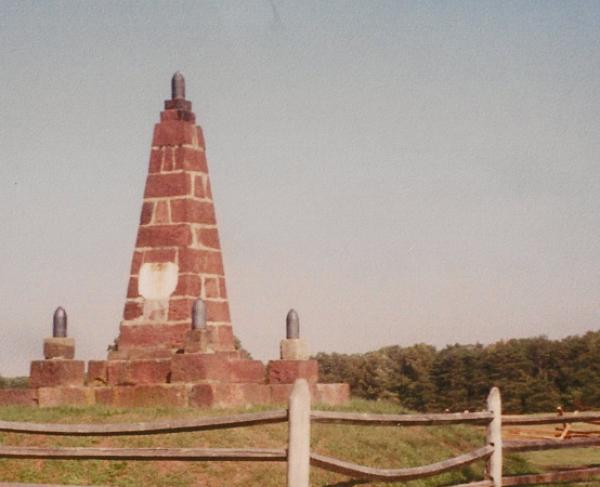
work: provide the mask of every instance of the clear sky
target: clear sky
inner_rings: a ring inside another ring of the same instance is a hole
[[[234,331],[256,358],[276,358],[288,308],[296,307],[312,351],[362,352],[393,344],[475,342],[541,335],[558,338],[600,327],[600,1],[445,2],[241,0],[237,1],[33,2],[0,0],[0,333],[0,375],[27,375],[29,361],[42,356],[42,340],[51,334],[51,315],[58,304],[66,307],[79,358],[105,358],[107,345],[117,336],[141,205],[153,126],[170,91],[170,75],[181,69],[199,123],[203,126],[226,267]]]

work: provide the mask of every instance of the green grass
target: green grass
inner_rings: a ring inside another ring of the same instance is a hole
[[[220,462],[150,462],[39,460],[6,460],[0,460],[0,481],[92,485],[163,487],[197,487],[240,486],[280,487],[285,485],[285,464],[269,462],[260,463]],[[311,449],[316,452],[361,464],[385,468],[394,468],[427,464],[465,452],[484,444],[484,430],[480,427],[463,426],[427,427],[374,427],[326,424],[312,424]],[[284,423],[226,430],[146,436],[102,437],[61,437],[0,433],[0,444],[21,446],[181,447],[262,447],[285,448],[288,426]],[[270,407],[226,410],[170,409],[166,408],[115,409],[96,406],[83,408],[71,407],[49,408],[0,407],[0,420],[72,423],[100,423],[153,421],[266,410]],[[551,467],[560,459],[562,465],[600,463],[600,450],[591,450],[542,452],[508,456],[505,463],[505,474],[538,472]],[[410,487],[430,487],[471,481],[482,478],[483,462],[429,479],[404,483],[389,483],[384,485],[406,485]],[[397,413],[406,412],[393,402],[354,400],[349,404],[334,410],[383,413]],[[357,486],[346,477],[313,468],[311,472],[311,485],[316,486]]]
[[[531,466],[540,470],[556,470],[572,468],[583,465],[592,466],[600,466],[600,449],[595,448],[577,449],[551,450],[544,451],[530,452],[522,455],[528,461]]]

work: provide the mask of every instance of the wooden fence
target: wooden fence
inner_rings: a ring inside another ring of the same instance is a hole
[[[502,425],[511,425],[570,424],[576,422],[594,423],[600,421],[600,412],[594,412],[539,415],[502,415],[500,391],[493,387],[488,397],[486,411],[480,412],[429,414],[377,414],[319,411],[311,411],[309,387],[305,380],[297,380],[290,397],[288,410],[282,410],[179,421],[126,424],[49,424],[0,421],[0,431],[13,433],[76,436],[144,435],[211,430],[288,422],[288,448],[273,449],[259,448],[234,449],[230,448],[122,448],[60,447],[53,448],[0,446],[0,458],[37,459],[77,459],[181,461],[266,461],[287,462],[287,487],[309,487],[310,465],[345,475],[357,480],[382,481],[404,481],[429,477],[482,460],[486,461],[484,480],[459,485],[455,487],[491,487],[541,484],[560,482],[584,481],[600,475],[600,467],[589,467],[539,474],[512,476],[502,476],[503,455],[507,452],[519,452],[563,448],[578,448],[600,446],[600,437],[514,441],[502,441]],[[486,442],[483,446],[446,460],[423,466],[394,469],[373,468],[310,452],[310,426],[313,422],[375,426],[379,425],[398,426],[464,424],[486,426]],[[0,482],[0,486],[26,484],[8,484]]]

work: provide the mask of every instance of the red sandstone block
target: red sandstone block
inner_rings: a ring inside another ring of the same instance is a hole
[[[271,395],[270,386],[266,384],[239,384],[244,392],[247,402],[247,403],[256,405],[261,404],[266,404],[270,403],[271,399]]]
[[[195,300],[194,298],[187,298],[175,299],[171,298],[169,302],[169,312],[168,319],[171,321],[178,321],[187,320],[191,319],[191,313],[193,304]]]
[[[226,301],[213,301],[207,300],[205,301],[207,312],[207,321],[212,322],[229,322],[230,318],[228,302]]]
[[[151,385],[121,386],[117,386],[106,388],[96,388],[96,402],[114,407],[183,407],[187,406],[187,391],[185,385],[165,384],[153,384]]]
[[[218,326],[208,325],[207,329],[209,336],[209,343],[213,350],[220,352],[234,351],[234,338],[232,328],[230,325],[220,325]]]
[[[220,249],[220,244],[218,232],[217,228],[200,228],[196,230],[197,241],[203,246],[215,249]]]
[[[195,384],[190,389],[188,393],[189,405],[197,407],[234,407],[245,406],[253,404],[267,404],[270,399],[270,391],[269,386],[260,384]]]
[[[184,353],[209,353],[208,342],[208,337],[206,329],[192,329],[187,332],[185,340]]]
[[[165,324],[143,323],[134,324],[121,324],[118,342],[119,351],[131,348],[135,348],[158,347],[166,349],[175,348],[182,348],[186,332],[190,329],[190,324]]]
[[[189,406],[196,407],[212,407],[215,401],[215,392],[213,388],[214,384],[195,384],[190,387],[188,392],[188,396]]]
[[[297,378],[304,378],[311,384],[317,383],[319,374],[318,367],[318,362],[315,360],[273,360],[268,363],[268,382],[272,384],[292,384]]]
[[[180,272],[185,273],[199,273],[223,275],[224,273],[221,252],[215,251],[198,250],[187,248],[180,249],[179,260],[179,264]]]
[[[107,355],[108,360],[125,360],[148,359],[162,359],[166,358],[170,359],[173,353],[173,350],[167,348],[163,345],[157,346],[148,346],[141,348],[126,348],[116,351],[110,351]]]
[[[214,277],[208,277],[204,279],[204,292],[205,298],[219,298],[219,287],[218,278]]]
[[[202,128],[199,126],[196,127],[197,134],[197,138],[198,142],[197,142],[199,146],[205,149],[205,141]]]
[[[0,406],[16,405],[29,406],[33,406],[37,405],[37,390],[31,388],[26,389],[0,389]]]
[[[40,407],[53,407],[69,405],[70,406],[76,406],[91,405],[95,403],[95,396],[93,388],[83,387],[42,387],[38,389],[38,402]]]
[[[143,311],[141,303],[133,301],[127,301],[125,305],[124,310],[123,316],[125,320],[134,320],[142,316]]]
[[[140,297],[138,289],[138,278],[134,276],[131,276],[129,280],[128,288],[127,293],[127,298],[136,298]]]
[[[188,173],[182,172],[177,173],[161,174],[149,174],[147,178],[146,183],[144,198],[155,198],[191,195],[191,177]]]
[[[112,385],[132,385],[128,380],[128,373],[127,360],[117,361],[111,360],[107,362],[107,384]]]
[[[141,266],[142,262],[143,255],[141,251],[139,251],[135,250],[132,259],[131,269],[130,270],[131,275],[137,275]]]
[[[265,375],[265,366],[260,360],[247,360],[242,359],[238,360],[230,360],[230,381],[233,383],[255,383],[260,384],[265,383],[266,376]]]
[[[147,359],[145,360],[129,360],[129,366],[130,380],[135,384],[157,384],[169,382],[171,365],[171,359]]]
[[[174,160],[174,148],[172,147],[163,147],[164,155],[162,167],[162,171],[165,172],[172,171],[175,169]]]
[[[293,384],[269,384],[270,394],[270,402],[277,404],[287,404],[290,395],[292,390]]]
[[[177,252],[175,249],[151,249],[143,252],[143,263],[157,263],[176,262]]]
[[[171,367],[171,382],[196,382],[209,380],[226,382],[229,378],[230,370],[229,360],[214,354],[177,354],[173,356]]]
[[[199,148],[185,147],[179,147],[175,149],[175,169],[182,169],[192,171],[198,171],[206,173],[208,171],[206,159],[204,151]]]
[[[190,101],[179,98],[171,99],[164,101],[165,110],[181,110],[191,112],[191,107],[192,105]]]
[[[107,354],[107,360],[125,360],[129,358],[126,350],[109,350]]]
[[[84,361],[74,360],[53,359],[51,360],[40,360],[31,362],[29,383],[31,388],[59,386],[76,386],[83,385],[84,381],[85,365]]]
[[[101,405],[112,407],[114,407],[115,387],[96,387],[93,388],[95,399],[95,403]]]
[[[216,220],[213,203],[200,201],[189,199],[178,199],[170,201],[171,213],[171,219],[173,222],[196,223],[212,225],[216,224]]]
[[[149,173],[156,173],[160,172],[161,168],[162,159],[163,151],[159,149],[152,149],[151,151],[149,165]]]
[[[194,196],[198,198],[206,198],[206,193],[204,185],[204,177],[202,176],[195,176],[194,179]]]
[[[213,198],[211,186],[210,181],[207,177],[205,185],[205,190],[206,198],[210,199],[212,200]]]
[[[233,350],[217,351],[213,353],[216,355],[225,358],[229,360],[238,360],[242,358],[240,353],[238,350],[232,349]]]
[[[172,296],[192,296],[196,297],[200,296],[202,287],[201,284],[201,279],[199,275],[193,274],[180,274],[178,280],[177,286]]]
[[[163,121],[155,125],[153,140],[153,146],[176,145],[189,144],[198,145],[199,139],[197,130],[193,123],[182,121],[170,121]]]
[[[107,366],[107,376],[109,385],[125,385],[148,384],[158,384],[168,382],[170,371],[171,359],[143,359],[139,360],[113,361],[108,361]]]
[[[139,228],[137,238],[136,247],[149,247],[172,246],[185,246],[191,244],[192,240],[192,233],[189,225],[185,224],[179,224],[177,225],[159,225]]]
[[[169,215],[169,207],[167,201],[158,201],[155,206],[154,213],[154,224],[166,224],[171,222]]]
[[[214,384],[215,394],[215,398],[214,405],[220,407],[237,407],[255,404],[265,404],[269,402],[270,398],[270,391],[267,385],[259,384],[246,383],[244,384]]]
[[[58,358],[67,359],[73,359],[75,354],[75,342],[73,338],[66,338],[53,337],[51,338],[44,339],[43,346],[43,352],[45,360]]]
[[[173,120],[180,120],[189,122],[194,123],[195,121],[195,117],[194,113],[188,110],[182,109],[173,108],[171,109],[166,109],[165,111],[161,112],[160,116],[161,122]]]
[[[350,389],[349,384],[343,383],[334,383],[330,384],[316,384],[316,393],[315,402],[318,402],[332,406],[342,405],[348,402],[350,398]]]
[[[226,289],[225,280],[223,277],[220,277],[219,280],[219,294],[221,298],[226,299],[227,297],[227,293]]]
[[[140,219],[140,225],[145,225],[150,223],[151,221],[154,207],[154,203],[152,202],[144,202],[142,206],[142,209]]]
[[[90,386],[106,385],[107,381],[107,361],[101,360],[90,360],[88,363],[87,380],[87,384]]]

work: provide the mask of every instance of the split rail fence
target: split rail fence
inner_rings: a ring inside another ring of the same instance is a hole
[[[309,388],[305,380],[297,380],[290,397],[288,409],[246,414],[154,423],[114,424],[49,424],[0,421],[0,431],[12,433],[75,436],[149,435],[232,428],[288,422],[288,448],[271,449],[263,448],[156,448],[32,447],[0,446],[0,458],[25,459],[69,459],[169,461],[220,461],[287,462],[287,487],[309,487],[310,465],[348,476],[359,481],[406,481],[434,476],[482,460],[486,461],[484,479],[466,484],[458,484],[452,487],[495,487],[585,481],[600,475],[600,467],[595,466],[538,474],[511,476],[501,476],[504,453],[565,448],[579,448],[600,446],[600,436],[584,438],[502,441],[502,425],[518,426],[558,424],[565,425],[580,422],[592,423],[600,421],[600,412],[594,412],[539,415],[502,415],[500,391],[493,387],[487,399],[487,410],[480,412],[429,414],[379,414],[319,411],[311,410]],[[462,424],[486,426],[486,444],[469,452],[435,463],[423,466],[393,469],[373,468],[310,452],[310,426],[312,422],[362,425],[369,426],[416,426]],[[24,484],[8,484],[0,482],[0,486]]]

